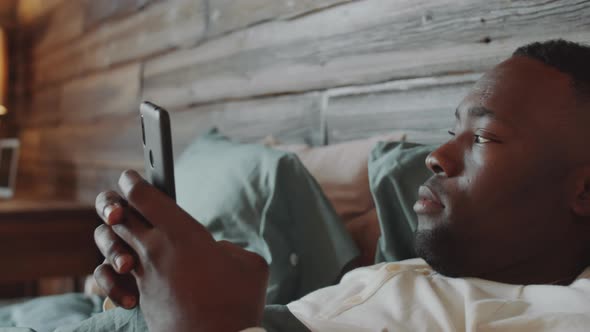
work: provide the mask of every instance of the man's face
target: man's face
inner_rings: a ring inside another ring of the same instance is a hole
[[[434,174],[420,189],[420,198],[414,207],[418,215],[418,230],[416,236],[417,252],[438,272],[451,276],[468,276],[491,277],[497,272],[538,260],[571,237],[571,214],[568,204],[568,182],[572,167],[569,158],[568,143],[573,139],[575,99],[567,76],[540,62],[524,57],[513,57],[499,65],[479,80],[457,109],[455,126],[451,129],[450,140],[431,154],[425,161]]]

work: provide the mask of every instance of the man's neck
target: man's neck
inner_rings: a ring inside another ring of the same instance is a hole
[[[570,252],[566,254],[562,252],[547,252],[542,255],[519,262],[500,270],[495,271],[481,275],[480,278],[510,284],[522,284],[524,285],[535,284],[569,285],[580,275],[587,266],[579,262],[586,262],[586,257],[578,257]]]

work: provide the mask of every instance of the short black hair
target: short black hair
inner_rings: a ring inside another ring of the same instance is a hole
[[[570,76],[573,89],[577,97],[585,102],[590,101],[590,46],[583,44],[560,39],[556,39],[540,42],[535,42],[522,46],[515,50],[512,56],[525,56],[542,62]]]

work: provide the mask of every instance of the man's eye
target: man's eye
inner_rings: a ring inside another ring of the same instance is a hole
[[[483,144],[493,142],[498,142],[494,140],[486,138],[480,135],[474,135],[474,142],[479,144]],[[450,130],[447,132],[452,136],[456,136],[456,133]]]
[[[480,144],[492,142],[492,140],[485,138],[479,135],[474,135],[474,142]]]

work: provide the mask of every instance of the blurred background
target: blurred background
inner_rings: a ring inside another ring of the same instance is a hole
[[[227,136],[246,141],[258,141],[270,135],[282,142],[325,145],[382,133],[405,133],[408,140],[426,143],[442,142],[453,120],[452,113],[472,83],[484,72],[527,42],[557,38],[590,43],[590,1],[427,0],[0,0],[0,138],[17,138],[20,145],[14,195],[0,206],[0,263],[15,270],[0,279],[0,297],[43,294],[82,289],[80,278],[63,280],[62,276],[81,276],[90,273],[100,258],[91,245],[94,224],[91,207],[98,192],[115,187],[120,172],[126,168],[143,169],[138,107],[142,100],[152,100],[171,111],[174,149],[177,156],[194,137],[217,125]],[[22,225],[27,217],[37,223]]]

